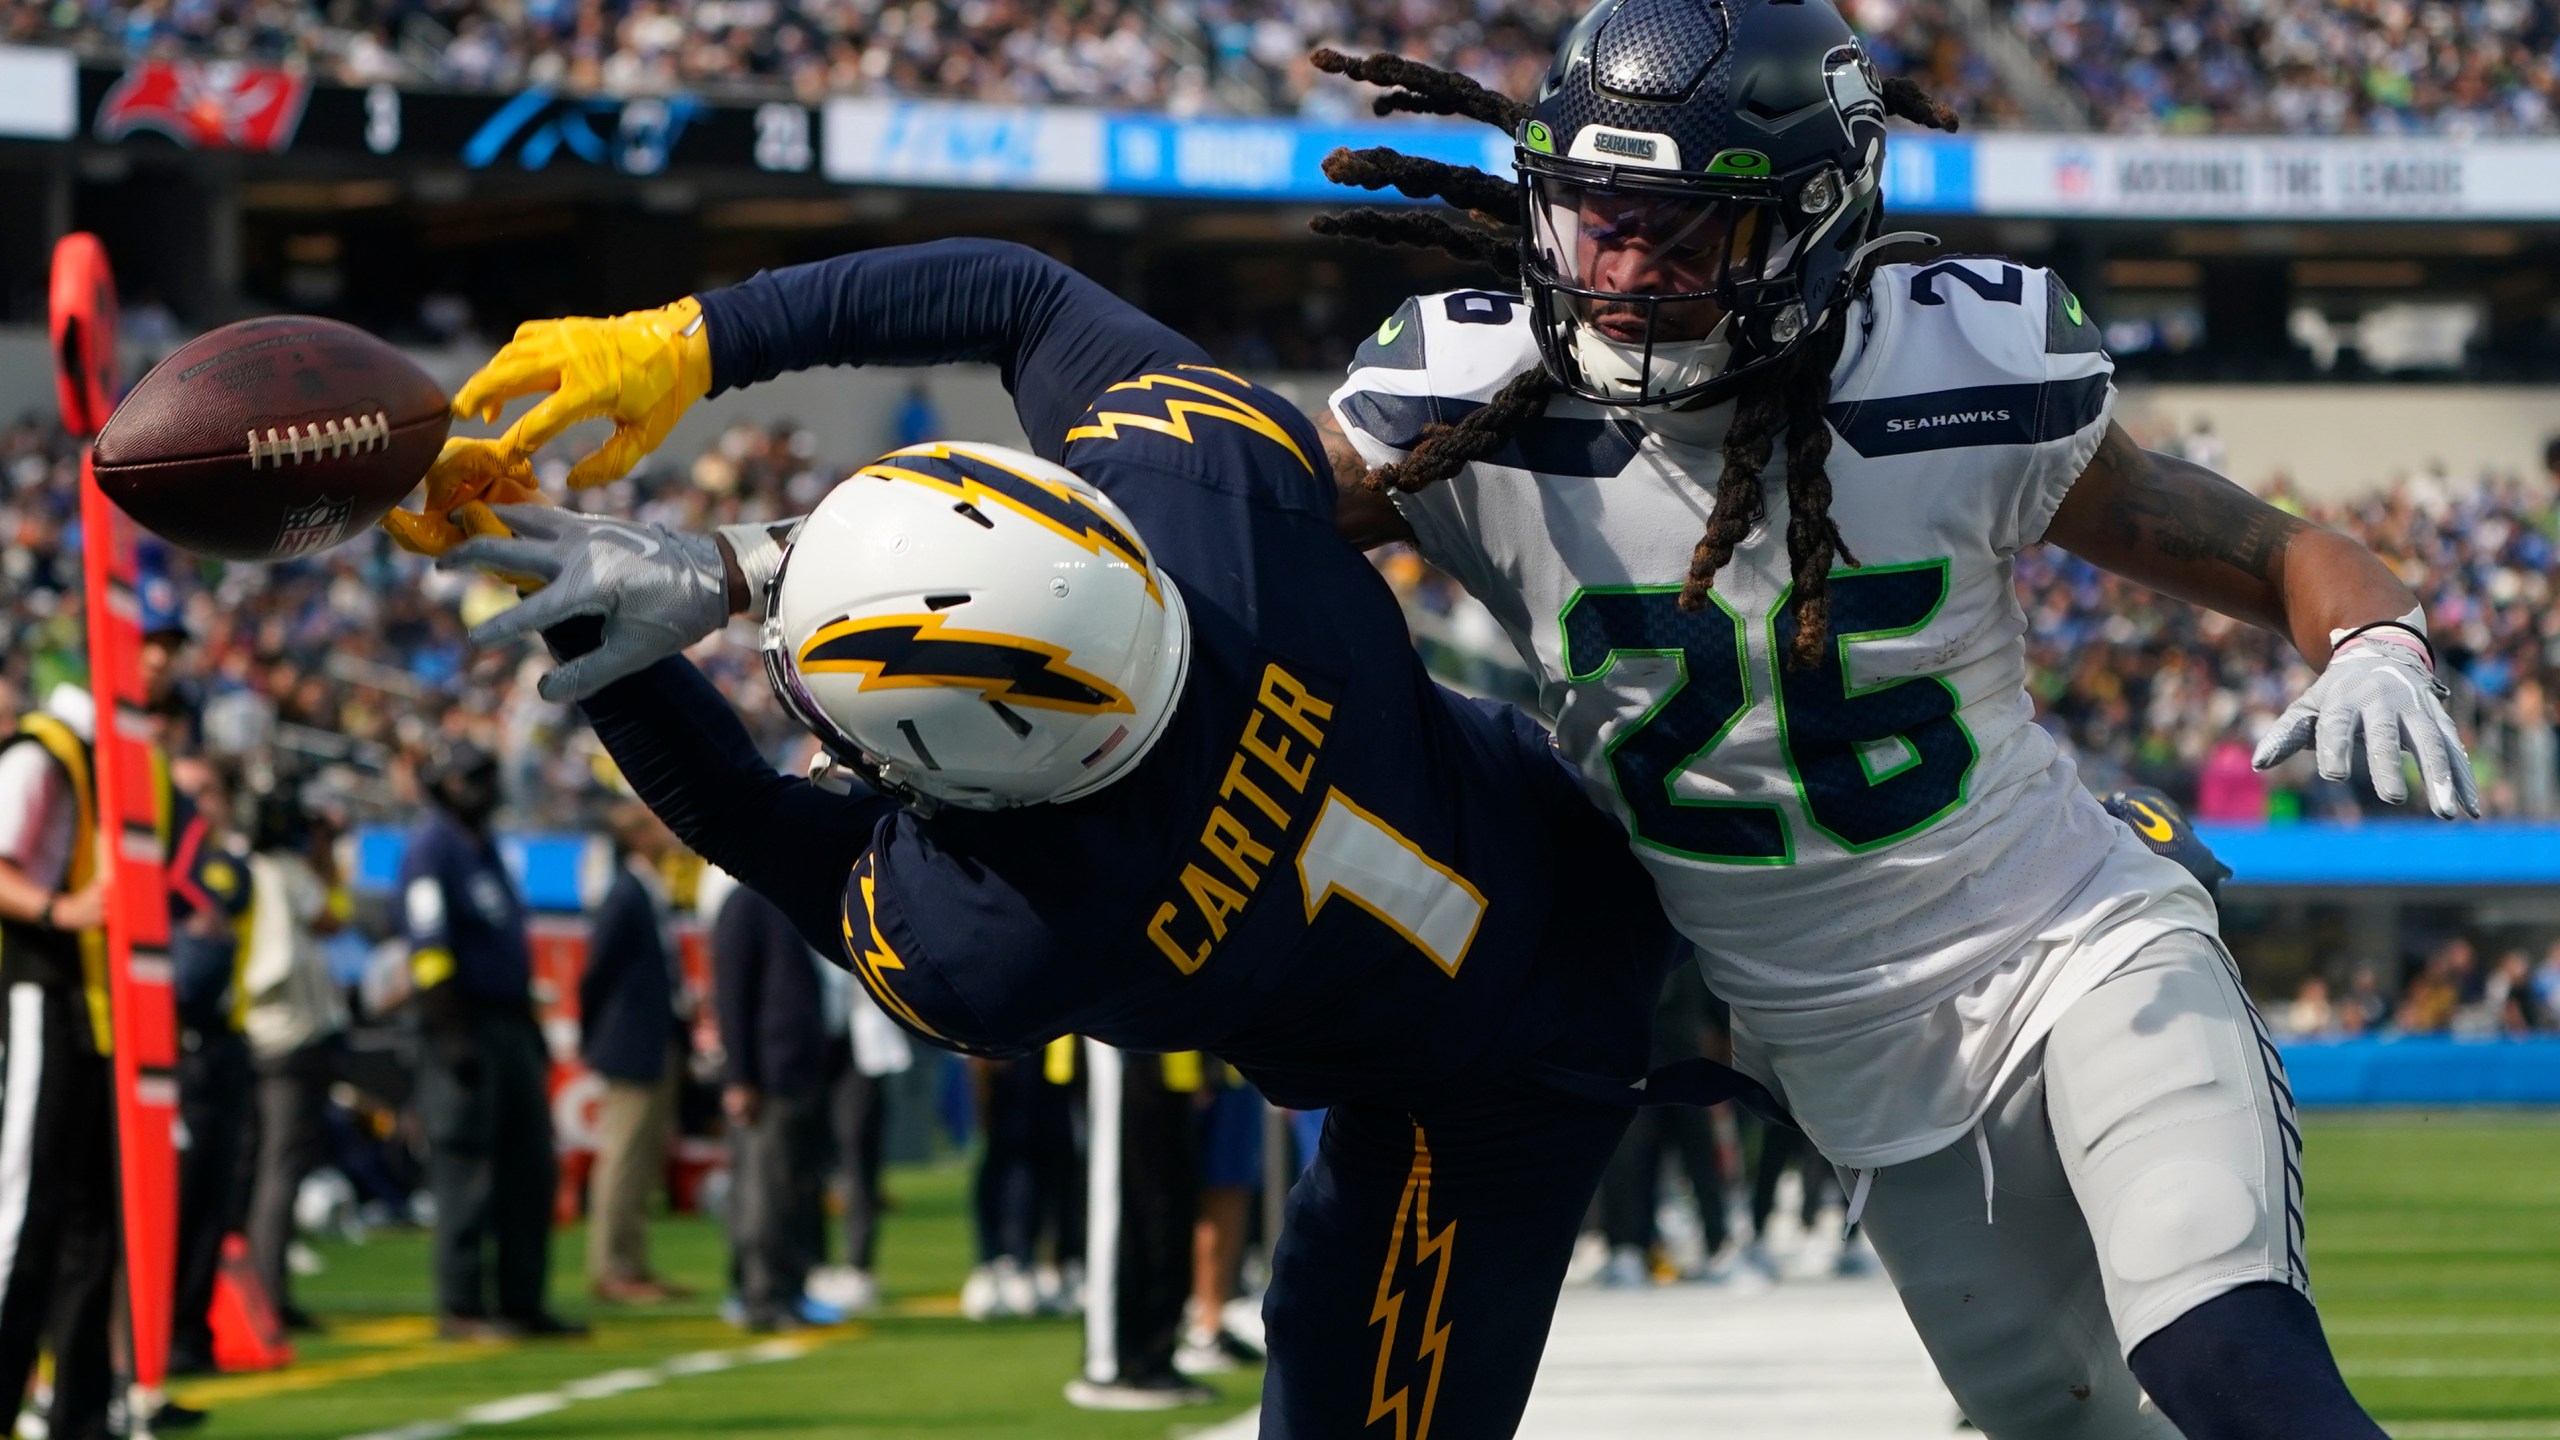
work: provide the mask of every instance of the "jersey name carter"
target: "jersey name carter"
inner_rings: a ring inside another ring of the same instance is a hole
[[[1973,1123],[1997,1079],[2056,1012],[2152,933],[2211,921],[2209,903],[2175,866],[2155,861],[2083,790],[2069,761],[2033,719],[2011,557],[2036,541],[2105,432],[2112,403],[2111,367],[2078,304],[2050,274],[1997,259],[1885,267],[1855,308],[1832,388],[1831,513],[1859,564],[1832,571],[1829,645],[1811,668],[1796,669],[1782,436],[1764,475],[1766,513],[1716,579],[1711,605],[1683,613],[1676,601],[1722,471],[1720,447],[1733,407],[1640,420],[1562,397],[1491,459],[1399,504],[1423,553],[1487,604],[1535,673],[1543,711],[1595,801],[1621,818],[1673,921],[1699,946],[1712,985],[1736,1009],[1738,1058],[1775,1083],[1834,1161],[1876,1165],[1931,1152]],[[1363,348],[1332,404],[1353,442],[1373,464],[1402,455],[1431,423],[1458,419],[1538,358],[1519,296],[1473,290],[1410,300]]]

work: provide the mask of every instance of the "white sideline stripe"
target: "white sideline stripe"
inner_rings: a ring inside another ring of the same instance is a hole
[[[5,1304],[28,1209],[32,1177],[32,1145],[43,1060],[42,1000],[38,986],[24,982],[9,986],[5,1078],[0,1080],[0,1304]]]
[[[2331,1335],[2401,1336],[2406,1335],[2481,1335],[2560,1334],[2560,1317],[2544,1316],[2501,1317],[2497,1316],[2442,1316],[2438,1317],[2384,1318],[2356,1318],[2324,1320],[2324,1330]]]
[[[2546,1359],[2505,1359],[2389,1360],[2341,1364],[2342,1373],[2351,1378],[2526,1378],[2560,1376],[2560,1358]]]
[[[597,1400],[656,1387],[672,1379],[720,1372],[746,1365],[784,1362],[809,1354],[821,1341],[811,1338],[783,1337],[731,1350],[700,1351],[671,1357],[655,1366],[622,1368],[567,1382],[556,1389],[497,1399],[467,1407],[448,1420],[422,1420],[391,1429],[348,1436],[344,1440],[449,1440],[469,1427],[495,1427],[555,1413],[581,1402]]]
[[[595,1400],[657,1386],[663,1383],[663,1378],[655,1369],[630,1368],[608,1372],[567,1383],[560,1387],[560,1393],[574,1400]]]
[[[563,1410],[573,1403],[569,1397],[556,1392],[538,1392],[484,1403],[467,1408],[460,1412],[459,1418],[468,1424],[490,1426],[507,1424]]]

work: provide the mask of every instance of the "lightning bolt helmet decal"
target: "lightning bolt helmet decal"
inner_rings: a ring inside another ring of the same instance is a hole
[[[937,613],[845,618],[821,627],[799,648],[797,662],[802,674],[856,673],[869,688],[941,686],[978,690],[985,698],[1021,706],[1082,714],[1131,713],[1130,698],[1106,681],[1069,665],[1064,649],[1021,636],[955,628]]]

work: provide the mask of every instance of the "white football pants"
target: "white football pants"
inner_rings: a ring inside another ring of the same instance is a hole
[[[1991,1440],[2173,1440],[2179,1432],[2144,1399],[2125,1359],[2142,1340],[2204,1301],[2248,1283],[2272,1281],[2309,1293],[2302,1253],[2300,1137],[2280,1061],[2225,952],[2209,935],[2182,931],[2156,940],[2063,1014],[2034,1057],[2003,1086],[1975,1137],[1918,1160],[1842,1178],[1854,1196],[1864,1183],[1863,1222],[1925,1344],[1967,1418]]]

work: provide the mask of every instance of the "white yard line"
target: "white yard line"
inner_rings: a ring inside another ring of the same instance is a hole
[[[623,1368],[568,1382],[555,1389],[486,1401],[465,1408],[450,1419],[414,1422],[397,1428],[351,1436],[346,1440],[450,1440],[467,1429],[499,1426],[554,1413],[584,1403],[654,1387],[671,1380],[726,1371],[740,1366],[794,1360],[823,1344],[823,1338],[784,1337],[732,1350],[704,1351],[675,1356],[654,1366]]]

